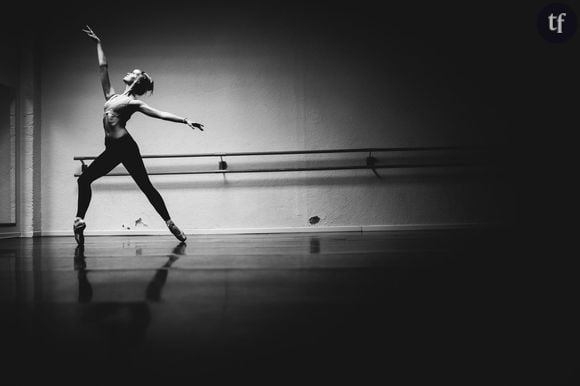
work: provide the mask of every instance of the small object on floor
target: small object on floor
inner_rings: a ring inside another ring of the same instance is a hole
[[[166,223],[169,229],[177,239],[183,242],[187,239],[187,237],[175,224],[172,220],[168,220]]]
[[[84,229],[86,228],[86,224],[84,220],[82,218],[78,217],[74,220],[73,226],[73,230],[76,242],[80,245],[84,245]]]

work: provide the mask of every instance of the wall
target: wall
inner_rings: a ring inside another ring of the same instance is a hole
[[[15,205],[16,225],[2,226],[0,232],[0,238],[23,236],[31,237],[40,234],[41,220],[41,195],[40,166],[42,154],[41,147],[40,103],[39,64],[39,49],[36,45],[37,35],[35,29],[23,29],[22,25],[14,25],[10,23],[3,23],[0,29],[0,46],[5,57],[0,66],[0,82],[14,89],[16,95],[14,116],[13,118],[16,129],[15,138],[9,138],[15,142],[15,171],[14,175],[16,199]],[[6,14],[11,15],[9,7],[7,7]]]
[[[7,34],[1,34],[0,39],[0,46],[7,55],[0,63],[0,83],[15,90],[18,88],[18,55],[17,44],[9,39]],[[19,235],[18,225],[2,225],[0,228],[0,238],[10,236]],[[6,198],[10,196],[9,188],[11,176],[7,173],[2,175],[0,180],[2,184],[2,197]],[[2,136],[1,142],[2,153],[1,157],[3,162],[10,162],[8,153],[6,153],[10,146],[10,138]],[[1,218],[6,219],[10,214],[3,212]],[[18,186],[12,187],[17,190]],[[0,33],[4,30],[0,28]],[[7,207],[4,203],[3,208]]]
[[[5,85],[0,82],[0,181],[3,181],[0,185],[0,223],[15,223],[15,140],[14,117],[14,89]]]
[[[79,29],[88,22],[103,40],[113,85],[122,91],[121,76],[138,67],[155,77],[155,94],[143,98],[149,105],[206,123],[206,132],[192,131],[185,126],[134,114],[127,127],[145,154],[256,151],[308,149],[488,144],[503,145],[511,142],[510,77],[513,69],[511,41],[503,39],[502,29],[490,30],[489,25],[505,25],[505,19],[495,14],[495,6],[484,4],[470,6],[470,18],[460,17],[463,11],[445,3],[416,5],[360,3],[356,9],[333,3],[316,2],[280,3],[259,2],[225,6],[207,3],[150,5],[135,10],[127,3],[115,3],[114,13],[108,5],[70,5],[71,16],[65,19],[43,19],[42,60],[42,234],[68,234],[76,209],[77,186],[73,174],[79,170],[79,163],[72,160],[74,155],[96,155],[104,149],[101,122],[103,98],[98,78],[95,46]],[[498,222],[512,216],[505,211],[512,192],[506,182],[467,170],[384,170],[380,180],[367,171],[189,176],[152,176],[152,180],[163,196],[175,221],[190,232],[333,229],[381,229],[408,225],[431,226]],[[93,203],[87,215],[88,229],[96,233],[123,232],[128,228],[150,231],[163,230],[163,223],[129,177],[105,177],[93,184]],[[167,163],[146,161],[151,170],[166,170]],[[229,160],[232,167],[243,167],[248,160]],[[176,166],[196,168],[200,161],[194,160]],[[316,215],[322,220],[314,226],[307,220]],[[139,217],[146,225],[134,226]]]

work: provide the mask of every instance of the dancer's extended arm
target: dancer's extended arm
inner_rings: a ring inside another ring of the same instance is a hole
[[[175,122],[182,123],[186,124],[193,129],[198,129],[202,131],[204,126],[203,124],[191,122],[188,118],[183,118],[171,113],[159,110],[152,107],[140,100],[136,100],[131,102],[137,106],[137,110],[149,116],[160,119]]]
[[[102,47],[101,41],[88,25],[82,30],[87,34],[89,38],[96,42],[100,73],[100,77],[105,99],[109,99],[115,92],[113,88],[110,83],[108,71],[108,65],[107,60]]]

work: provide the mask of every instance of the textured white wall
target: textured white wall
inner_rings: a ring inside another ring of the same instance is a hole
[[[12,145],[11,137],[13,136],[10,124],[11,123],[10,112],[11,99],[9,91],[10,89],[3,85],[0,88],[0,155],[0,181],[3,181],[0,185],[0,223],[13,223],[15,219],[14,210],[15,212],[15,203],[12,191],[15,189],[15,183],[11,175],[13,175],[12,161],[15,157],[15,150]]]
[[[101,36],[110,65],[111,80],[117,90],[122,90],[121,76],[134,68],[141,68],[154,76],[156,87],[154,96],[143,98],[148,104],[207,124],[206,132],[193,132],[185,126],[135,114],[127,126],[144,154],[256,151],[370,147],[454,145],[501,142],[501,105],[493,97],[493,82],[501,73],[501,65],[490,59],[476,23],[463,21],[464,34],[472,34],[473,46],[466,50],[426,9],[421,30],[405,31],[398,12],[380,16],[375,9],[358,8],[356,15],[347,10],[245,8],[224,9],[191,7],[184,9],[147,7],[139,13],[142,19],[127,17],[121,12],[100,19],[99,9],[77,10],[74,17],[50,24],[42,44],[42,231],[48,233],[69,232],[76,209],[77,186],[73,174],[79,170],[79,163],[72,160],[75,155],[98,155],[104,148],[101,122],[103,99],[98,77],[95,46],[80,31],[80,25],[96,20],[91,26]],[[175,221],[190,232],[201,231],[359,226],[424,225],[491,222],[499,220],[501,189],[476,176],[454,170],[382,170],[383,179],[376,179],[370,171],[352,171],[191,176],[152,176],[152,180],[163,196]],[[105,177],[93,184],[93,200],[86,218],[91,231],[122,231],[141,218],[149,230],[164,229],[162,221],[129,177]],[[202,165],[196,160],[146,161],[151,170]],[[228,159],[232,169],[249,165],[249,159]],[[472,78],[475,65],[485,65],[489,73]],[[311,215],[322,219],[317,225],[309,225]]]
[[[16,198],[16,193],[18,189],[16,178],[16,165],[18,161],[17,154],[18,150],[16,142],[16,131],[14,137],[8,136],[2,136],[0,145],[2,156],[3,170],[7,171],[6,162],[10,167],[10,173],[3,173],[0,179],[1,189],[4,191],[0,195],[3,199],[10,202],[10,211],[14,210],[14,221],[16,219],[19,206]],[[7,33],[0,33],[0,46],[2,50],[6,55],[0,63],[0,83],[11,88],[17,93],[19,89],[18,68],[19,57],[18,43],[12,39],[11,35]],[[0,229],[0,238],[17,236],[20,234],[18,224],[10,226],[3,226]],[[3,222],[10,217],[12,213],[7,213],[0,216],[0,222]],[[12,188],[15,195],[13,204],[11,202],[10,197]],[[15,156],[10,159],[10,147],[13,147]],[[4,202],[2,208],[8,209]],[[0,28],[0,32],[4,32],[4,28]]]

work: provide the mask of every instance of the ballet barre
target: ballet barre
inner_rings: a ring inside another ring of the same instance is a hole
[[[378,177],[377,169],[410,168],[439,167],[472,166],[483,165],[487,163],[479,159],[468,159],[438,162],[408,163],[379,163],[375,153],[430,152],[444,151],[453,152],[469,152],[473,155],[491,149],[480,146],[440,146],[438,147],[405,147],[338,149],[314,150],[273,151],[261,152],[220,152],[214,153],[180,154],[142,155],[143,159],[193,158],[219,158],[217,169],[209,170],[178,171],[160,172],[148,172],[148,175],[213,174],[250,173],[281,172],[325,171],[338,170],[354,170],[367,169],[372,171]],[[332,154],[338,153],[367,153],[364,164],[353,165],[295,167],[272,168],[230,169],[228,163],[223,159],[227,157],[268,156],[291,155]],[[81,172],[88,167],[84,161],[93,160],[97,158],[96,156],[74,156],[73,160],[81,162]],[[110,173],[105,176],[128,176],[128,173]],[[80,173],[75,173],[74,177],[79,177]]]

